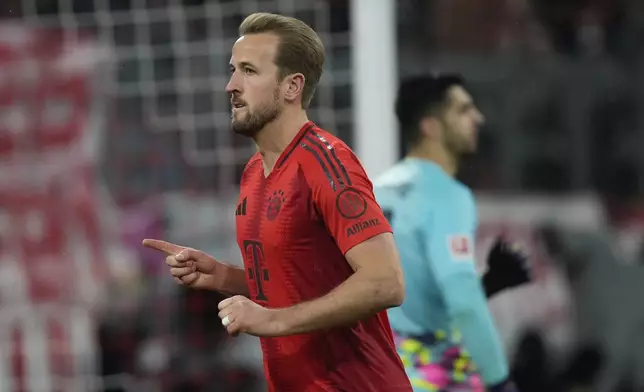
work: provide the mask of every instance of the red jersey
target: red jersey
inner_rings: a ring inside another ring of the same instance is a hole
[[[354,246],[374,236],[391,230],[373,194],[373,187],[356,156],[342,141],[308,121],[281,155],[271,173],[265,177],[261,156],[257,154],[251,158],[242,176],[239,203],[236,212],[237,240],[243,256],[250,296],[253,301],[268,308],[288,307],[326,295],[352,275],[353,270],[343,255]],[[411,387],[395,348],[387,316],[384,311],[350,326],[292,336],[261,339],[265,372],[270,392],[317,392],[328,391],[359,392],[411,392]]]

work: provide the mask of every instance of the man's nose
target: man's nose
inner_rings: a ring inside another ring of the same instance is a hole
[[[237,80],[235,76],[235,74],[232,74],[226,86],[226,91],[229,95],[235,92],[239,92],[239,88]]]

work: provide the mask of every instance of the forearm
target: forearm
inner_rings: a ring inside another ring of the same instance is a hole
[[[390,307],[397,306],[401,303],[404,295],[404,288],[401,282],[394,276],[372,276],[368,271],[358,270],[343,283],[326,295],[314,300],[278,310],[276,316],[281,327],[282,335],[290,335],[304,333],[352,324]]]
[[[219,276],[222,278],[217,282],[210,286],[213,291],[217,291],[228,296],[242,295],[248,297],[249,293],[248,285],[246,279],[245,270],[241,267],[229,264],[221,264],[220,273],[219,271],[215,273],[215,277]]]
[[[461,334],[463,339],[464,347],[471,356],[481,375],[486,386],[494,385],[507,379],[509,374],[507,360],[497,332],[496,327],[487,307],[486,299],[477,278],[473,275],[469,277],[459,277],[452,282],[446,282],[446,291],[447,301],[454,324]]]

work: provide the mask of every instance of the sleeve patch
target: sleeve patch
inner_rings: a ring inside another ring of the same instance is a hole
[[[336,207],[340,215],[346,219],[357,219],[364,215],[367,210],[367,201],[359,191],[353,188],[346,188],[339,193],[336,198]]]
[[[447,241],[448,239],[448,247],[450,254],[452,260],[456,262],[470,262],[474,260],[474,245],[471,236],[463,234],[456,234],[454,235],[449,235]]]

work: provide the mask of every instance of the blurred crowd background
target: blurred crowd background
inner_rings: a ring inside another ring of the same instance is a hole
[[[261,354],[255,338],[228,338],[216,314],[219,294],[189,291],[176,286],[165,271],[163,256],[140,247],[141,238],[156,237],[205,250],[219,258],[236,262],[240,259],[234,236],[234,210],[239,175],[255,146],[229,131],[229,101],[224,91],[231,47],[244,16],[256,11],[272,11],[301,18],[317,30],[327,47],[327,68],[311,110],[312,119],[356,147],[353,94],[355,75],[351,60],[361,42],[352,43],[352,12],[361,12],[347,0],[1,0],[0,5],[0,392],[151,391],[219,391],[254,392],[263,390]],[[462,180],[477,192],[481,225],[478,250],[482,261],[492,238],[502,232],[529,245],[536,282],[501,295],[490,303],[510,357],[516,381],[524,392],[644,391],[644,34],[644,1],[637,0],[395,0],[398,76],[445,71],[461,71],[488,121],[481,133],[480,151],[463,167]],[[382,7],[385,0],[373,0],[368,7]]]

